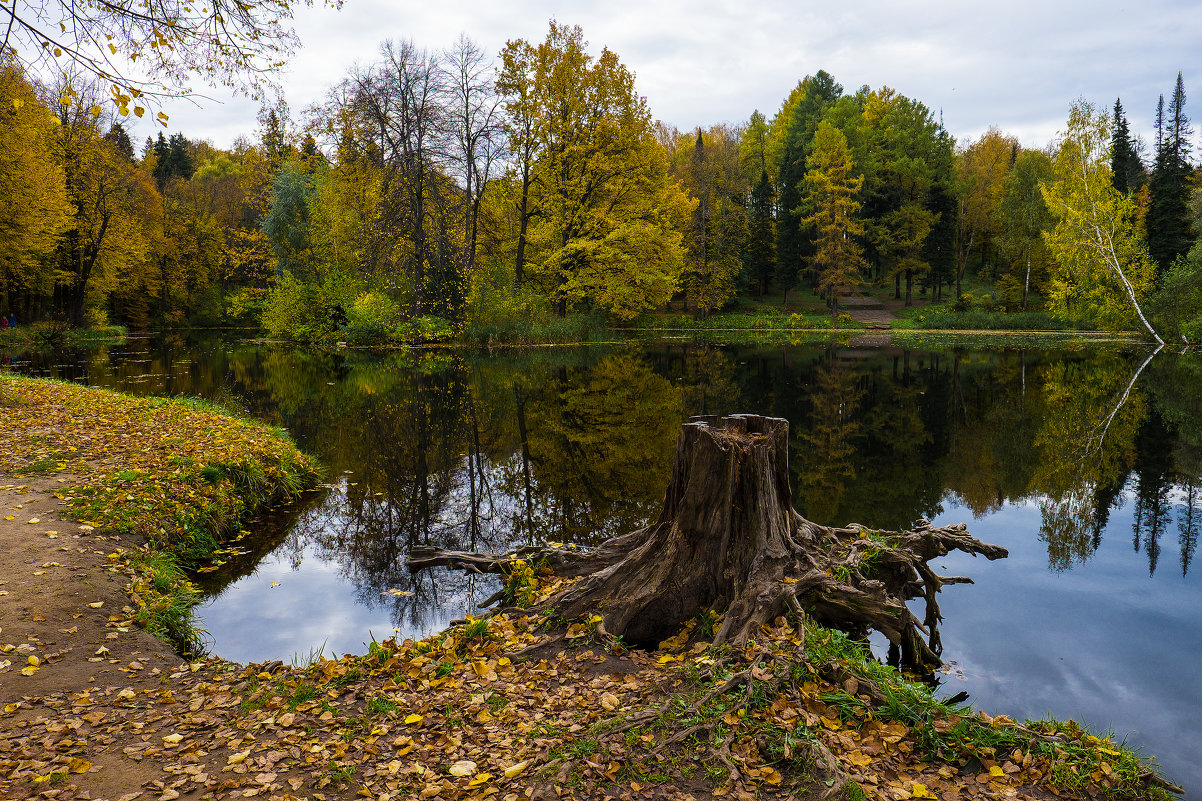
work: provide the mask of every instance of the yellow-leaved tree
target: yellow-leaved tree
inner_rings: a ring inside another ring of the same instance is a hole
[[[151,2],[75,2],[71,0],[11,0],[0,4],[0,51],[31,70],[60,75],[70,73],[89,75],[106,85],[108,98],[122,116],[132,113],[140,117],[147,113],[147,96],[171,97],[191,93],[191,82],[199,77],[211,85],[221,84],[255,93],[275,84],[275,77],[299,42],[291,25],[295,6],[312,4],[313,0],[209,0],[200,4],[186,0],[155,0]],[[68,93],[69,102],[101,115],[97,97],[85,103]],[[341,7],[341,0],[324,0],[329,7]],[[166,114],[157,112],[158,119],[165,124]]]
[[[98,87],[94,85],[77,89],[84,102],[58,105],[58,122],[50,155],[64,166],[68,199],[75,212],[56,252],[54,301],[57,309],[74,326],[85,324],[85,309],[105,310],[112,289],[135,282],[149,282],[148,242],[154,238],[155,217],[161,214],[162,202],[152,181],[99,133],[99,119],[88,111]]]
[[[1044,197],[1052,214],[1059,218],[1055,228],[1043,235],[1055,262],[1048,290],[1048,305],[1055,314],[1087,318],[1107,330],[1123,330],[1138,321],[1157,342],[1163,342],[1139,306],[1153,285],[1156,273],[1145,242],[1136,225],[1136,200],[1113,188],[1110,164],[1110,118],[1091,103],[1081,100],[1072,105],[1067,127],[1060,140],[1053,168],[1053,180],[1042,185]]]
[[[857,216],[861,204],[855,199],[864,182],[864,176],[855,174],[845,134],[824,120],[818,127],[815,133],[809,167],[804,180],[803,211],[802,225],[813,226],[816,231],[816,252],[812,260],[818,280],[817,287],[827,298],[833,316],[837,312],[840,291],[863,283],[863,274],[867,266],[858,238],[864,235],[864,226]]]
[[[509,43],[502,55],[503,67],[498,87],[506,99],[511,131],[527,131],[514,144],[518,151],[529,144],[528,178],[522,177],[517,203],[523,207],[522,229],[528,233],[521,246],[522,272],[552,295],[558,315],[564,316],[570,303],[587,300],[620,319],[630,319],[643,310],[666,304],[676,289],[684,258],[681,230],[694,205],[669,173],[667,156],[656,138],[646,100],[635,93],[633,76],[607,48],[596,59],[588,53],[581,29],[552,23],[546,40],[536,48],[521,40]]]
[[[0,61],[0,125],[5,133],[0,138],[0,311],[10,311],[13,292],[24,296],[50,294],[52,277],[48,262],[58,243],[58,236],[70,226],[72,210],[67,198],[65,178],[61,163],[46,157],[55,136],[52,116],[38,98],[20,68],[11,62]]]

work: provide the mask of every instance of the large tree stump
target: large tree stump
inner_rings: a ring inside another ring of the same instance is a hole
[[[874,628],[889,638],[892,653],[910,667],[939,665],[938,610],[934,594],[947,583],[971,583],[970,578],[937,576],[926,563],[955,549],[992,559],[1007,556],[1005,548],[984,544],[969,536],[961,524],[936,529],[925,521],[909,532],[875,531],[856,524],[841,528],[823,527],[803,518],[792,506],[788,466],[788,422],[782,419],[736,414],[729,417],[695,417],[683,426],[661,517],[651,526],[610,540],[590,552],[556,548],[523,548],[500,557],[415,548],[410,557],[411,570],[438,564],[502,573],[513,559],[543,558],[556,574],[583,576],[579,581],[547,602],[564,621],[598,613],[605,631],[638,646],[653,646],[707,609],[723,615],[712,642],[738,646],[755,637],[760,627],[790,609],[859,636]],[[921,624],[904,603],[920,596],[927,602],[925,620]]]

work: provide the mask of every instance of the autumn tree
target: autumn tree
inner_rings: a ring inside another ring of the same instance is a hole
[[[866,264],[858,238],[864,234],[864,227],[857,217],[861,204],[855,199],[864,182],[863,176],[855,174],[848,150],[845,134],[824,121],[816,129],[800,206],[807,215],[800,218],[799,225],[812,226],[816,233],[816,252],[812,259],[813,271],[817,276],[817,288],[826,297],[833,316],[837,314],[839,292],[862,283]]]
[[[635,93],[633,76],[608,48],[595,58],[588,53],[581,29],[552,22],[546,40],[536,48],[523,41],[510,42],[503,54],[502,79],[498,84],[510,116],[509,128],[522,136],[509,146],[525,163],[519,203],[524,205],[522,228],[529,233],[519,245],[519,263],[524,271],[527,257],[540,285],[551,295],[557,314],[563,316],[572,302],[587,301],[622,319],[629,319],[642,310],[664,304],[674,292],[684,256],[679,230],[692,205],[669,175],[666,154],[656,139],[645,99]]]
[[[502,98],[505,112],[503,125],[511,157],[511,169],[516,176],[513,182],[516,190],[512,192],[518,227],[514,260],[514,283],[518,288],[523,284],[530,224],[538,211],[533,194],[536,179],[535,168],[539,145],[538,131],[539,98],[534,91],[539,69],[538,58],[548,52],[521,40],[515,40],[508,43],[501,53],[501,67],[496,83],[497,90]]]
[[[463,274],[470,275],[475,267],[481,202],[495,167],[504,155],[504,146],[500,103],[491,75],[493,68],[492,61],[479,46],[465,35],[461,35],[446,53],[447,91],[448,95],[447,108],[451,143],[450,160],[464,193],[463,214]]]
[[[434,313],[451,319],[460,313],[464,286],[461,269],[459,226],[453,232],[445,215],[459,198],[443,172],[449,144],[449,127],[446,122],[447,77],[439,56],[408,42],[387,41],[382,45],[380,62],[353,75],[353,109],[364,116],[361,130],[375,138],[384,169],[378,227],[366,257],[376,263],[391,261],[406,276],[409,314],[415,318]]]
[[[76,98],[76,103],[58,104],[56,134],[49,154],[63,166],[68,199],[73,209],[72,224],[63,234],[55,258],[54,308],[76,327],[85,324],[85,308],[105,316],[109,292],[119,284],[127,286],[145,277],[147,236],[143,212],[161,205],[150,177],[135,168],[101,133],[102,119],[90,113],[100,90],[96,84],[74,84],[64,79],[52,91],[53,96]]]
[[[46,156],[54,151],[57,133],[53,118],[17,65],[0,60],[0,118],[4,133],[0,149],[0,309],[10,311],[19,307],[27,319],[41,298],[50,294],[53,281],[49,261],[57,246],[59,235],[69,227],[73,210],[68,201],[63,162]]]
[[[1044,274],[1047,266],[1047,253],[1042,234],[1053,226],[1054,220],[1045,202],[1041,187],[1052,180],[1052,163],[1050,158],[1040,151],[1024,149],[1018,156],[1003,182],[1003,193],[996,210],[997,242],[1000,251],[1008,257],[1012,268],[999,279],[998,286],[1005,298],[1010,287],[1022,287],[1018,306],[1025,312],[1034,277]]]
[[[86,109],[96,108],[106,93],[120,115],[145,114],[145,96],[165,97],[191,93],[192,81],[199,76],[211,85],[221,84],[254,93],[274,85],[274,76],[299,44],[291,23],[294,3],[289,0],[220,0],[199,4],[178,0],[162,0],[141,4],[68,2],[64,0],[15,0],[0,6],[0,23],[5,31],[0,50],[15,57],[28,70],[60,75],[66,73],[89,75],[108,88],[91,97]],[[326,0],[326,5],[340,8],[341,0]],[[165,122],[166,115],[158,111],[158,118]]]
[[[1049,289],[1049,307],[1060,315],[1090,318],[1107,329],[1120,330],[1137,319],[1154,339],[1162,341],[1139,305],[1154,282],[1155,270],[1146,246],[1134,226],[1134,198],[1121,194],[1113,187],[1110,166],[1110,123],[1108,117],[1087,101],[1078,101],[1071,108],[1066,131],[1061,135],[1053,168],[1053,182],[1042,184],[1044,197],[1058,224],[1044,236],[1055,262]]]
[[[956,284],[958,297],[970,258],[975,251],[982,265],[987,264],[988,252],[998,231],[998,208],[1005,190],[1005,180],[1019,152],[1018,140],[991,127],[988,131],[957,155],[956,168],[959,193]]]

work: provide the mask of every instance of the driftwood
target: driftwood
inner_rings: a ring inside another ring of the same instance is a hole
[[[514,559],[540,560],[558,576],[581,576],[579,581],[546,602],[564,621],[598,613],[604,631],[637,646],[653,646],[707,609],[722,615],[712,642],[738,647],[755,637],[761,626],[790,610],[859,636],[876,629],[888,638],[893,657],[909,667],[937,667],[941,648],[937,627],[941,618],[935,597],[942,585],[971,582],[971,578],[937,576],[927,563],[954,550],[995,559],[1007,556],[1006,549],[973,539],[962,524],[936,528],[924,520],[907,531],[877,531],[855,524],[840,528],[821,526],[802,517],[792,506],[788,467],[788,421],[744,414],[727,417],[697,417],[684,424],[662,513],[654,525],[610,540],[591,550],[557,547],[525,547],[499,556],[414,547],[408,564],[412,570],[438,565],[484,572],[506,572]],[[920,622],[905,605],[908,599],[925,599],[925,618]]]

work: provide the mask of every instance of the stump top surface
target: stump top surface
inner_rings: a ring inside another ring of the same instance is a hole
[[[691,426],[695,427],[699,430],[706,429],[716,434],[721,433],[729,436],[766,435],[787,434],[789,426],[787,419],[748,414],[735,414],[726,416],[708,415],[693,416],[685,425],[686,429]]]

